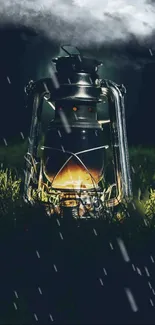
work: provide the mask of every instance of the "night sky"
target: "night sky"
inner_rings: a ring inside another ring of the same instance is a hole
[[[0,29],[0,43],[1,47],[0,54],[0,108],[1,112],[0,125],[0,137],[8,139],[12,138],[16,138],[21,131],[28,136],[30,126],[31,114],[25,107],[25,101],[26,97],[24,91],[24,87],[30,79],[37,79],[48,76],[48,71],[47,67],[53,57],[59,55],[59,48],[62,44],[50,41],[40,34],[37,34],[32,30],[24,28],[15,28],[11,26]],[[89,47],[82,51],[83,54],[93,56],[103,61],[103,67],[101,71],[101,77],[111,79],[119,84],[122,83],[127,87],[126,104],[127,128],[129,145],[138,145],[155,146],[155,107],[154,103],[155,83],[155,53],[151,55],[148,48],[143,48],[133,42],[129,42],[125,47],[118,45],[109,48],[105,47],[96,50],[95,47]]]

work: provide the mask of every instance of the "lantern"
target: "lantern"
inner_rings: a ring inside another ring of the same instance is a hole
[[[94,217],[98,218],[102,216],[105,210],[118,205],[125,200],[130,200],[132,196],[132,191],[127,140],[126,131],[124,99],[125,89],[123,85],[119,86],[110,80],[100,79],[98,75],[98,68],[102,63],[94,59],[83,57],[80,53],[76,54],[70,54],[63,46],[66,55],[58,57],[52,60],[57,72],[52,71],[51,78],[46,78],[36,81],[30,81],[26,88],[26,92],[28,97],[28,106],[32,106],[32,118],[26,162],[24,194],[24,199],[30,203],[34,203],[39,200],[47,207],[50,215],[54,213],[58,214],[64,217],[70,213],[75,217],[87,218]],[[42,124],[42,113],[44,101],[48,102],[52,109],[54,109],[54,119],[49,121],[48,126],[43,133]],[[98,105],[106,101],[108,105],[109,119],[103,120],[98,120]]]

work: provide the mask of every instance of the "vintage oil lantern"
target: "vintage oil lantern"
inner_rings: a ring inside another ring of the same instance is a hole
[[[50,215],[57,214],[64,217],[70,214],[74,217],[85,218],[100,218],[109,209],[120,204],[121,202],[130,200],[132,196],[132,191],[127,140],[126,129],[124,100],[125,88],[123,85],[119,86],[110,80],[100,79],[98,73],[98,68],[102,63],[94,59],[83,57],[79,52],[75,54],[71,54],[67,51],[66,47],[62,47],[66,56],[61,56],[52,60],[57,72],[52,72],[51,78],[46,78],[36,81],[30,81],[25,89],[28,97],[28,105],[32,107],[32,118],[26,162],[24,194],[24,199],[33,204],[39,201],[44,204]],[[54,111],[55,116],[53,120],[49,120],[48,126],[43,132],[42,125],[42,109],[44,101],[48,102],[51,107]],[[108,105],[109,120],[98,121],[98,105],[105,101]]]

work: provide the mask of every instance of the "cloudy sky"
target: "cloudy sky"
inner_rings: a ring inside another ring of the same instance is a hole
[[[103,45],[103,43],[111,43],[120,41],[125,42],[134,37],[140,42],[144,42],[149,43],[150,39],[154,33],[155,9],[153,1],[143,0],[109,0],[111,1],[103,0],[41,0],[13,0],[1,0],[0,3],[1,24],[10,23],[20,24],[35,28],[46,34],[51,40],[55,40],[59,39],[62,42],[71,42],[77,45],[93,46],[91,44],[99,45]]]
[[[21,118],[24,111],[23,100],[23,89],[25,84],[30,79],[36,79],[48,76],[49,72],[48,68],[52,57],[58,55],[60,45],[65,44],[70,44],[78,46],[82,51],[84,55],[95,57],[103,61],[103,66],[100,72],[102,77],[112,79],[118,83],[124,83],[127,88],[127,116],[129,120],[135,121],[135,115],[138,122],[139,119],[139,112],[144,116],[141,120],[145,120],[145,109],[148,104],[147,112],[150,110],[149,116],[152,121],[151,113],[153,110],[151,103],[147,104],[146,98],[153,98],[148,93],[151,88],[148,83],[154,84],[155,44],[155,5],[153,1],[135,0],[90,0],[92,1],[84,0],[23,0],[0,0],[0,42],[1,46],[0,61],[1,76],[0,81],[2,102],[1,107],[14,107],[10,114],[15,117],[21,114]],[[27,33],[28,29],[35,31],[37,36],[35,34]],[[7,74],[11,80],[11,85],[7,80]],[[6,128],[1,128],[3,134]],[[18,27],[22,28],[25,27],[24,32]],[[146,82],[146,75],[149,80]],[[141,96],[145,97],[142,101]]]

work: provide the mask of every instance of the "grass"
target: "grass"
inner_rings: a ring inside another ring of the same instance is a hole
[[[136,265],[139,265],[138,262],[141,258],[145,254],[147,247],[151,247],[151,254],[154,246],[151,241],[151,238],[155,238],[155,191],[153,188],[153,182],[155,178],[155,149],[140,148],[130,148],[130,161],[133,168],[132,175],[133,184],[135,209],[131,203],[128,207],[128,212],[130,217],[123,211],[118,211],[117,218],[114,218],[112,223],[109,223],[108,220],[96,222],[91,220],[87,223],[83,222],[85,231],[81,230],[80,235],[76,236],[78,230],[74,230],[71,224],[75,221],[70,222],[69,227],[65,226],[66,231],[65,244],[67,239],[69,243],[63,247],[70,247],[76,257],[80,256],[80,264],[81,262],[81,256],[85,255],[89,246],[92,251],[88,255],[95,251],[96,253],[95,258],[97,259],[100,255],[105,258],[109,259],[109,249],[106,248],[108,242],[115,242],[117,236],[123,239],[131,257],[136,256]],[[48,227],[42,227],[42,220],[46,217],[40,206],[31,207],[23,202],[22,197],[23,174],[24,164],[24,156],[27,150],[27,140],[14,145],[0,148],[0,161],[1,165],[0,172],[0,240],[4,239],[6,244],[6,234],[8,239],[12,238],[12,248],[17,247],[17,244],[13,246],[15,242],[17,225],[19,229],[26,230],[30,225],[34,225],[35,232],[29,232],[31,237],[28,237],[27,244],[31,246],[31,242],[30,238],[34,236],[36,246],[36,240],[35,236],[37,224],[41,225],[40,238],[43,240],[42,232],[47,237],[47,228],[49,230],[52,246],[57,232],[56,228],[57,224],[53,218],[49,219]],[[16,316],[20,318],[20,322],[29,317],[25,300],[20,301],[21,309],[21,316]],[[6,318],[13,323],[17,322],[16,320],[12,321],[15,316],[10,311]],[[97,231],[98,237],[94,236],[94,242],[92,242],[92,237],[88,235],[91,233],[93,228]],[[25,238],[22,230],[18,240],[18,246],[22,247],[21,238]],[[101,242],[100,247],[102,254],[97,251],[99,244],[96,244],[96,238]],[[115,259],[117,258],[117,265],[119,265],[119,257],[115,249]],[[55,251],[59,253],[59,247],[55,246]],[[124,262],[124,272],[126,272],[126,265]],[[7,323],[6,319],[2,322],[0,323]],[[61,228],[63,233],[62,222],[61,220]],[[17,250],[13,250],[9,256]],[[15,236],[10,236],[15,232]],[[80,248],[82,252],[79,254]],[[122,263],[120,269],[122,271]],[[78,240],[80,237],[80,244]],[[85,248],[83,247],[84,242]]]
[[[153,189],[153,184],[155,180],[155,148],[145,148],[141,147],[135,148],[133,147],[129,149],[130,155],[130,161],[132,168],[132,176],[134,199],[135,208],[131,203],[128,207],[127,213],[119,210],[115,218],[113,218],[112,225],[116,232],[119,227],[119,230],[129,234],[134,233],[136,238],[140,235],[138,235],[146,226],[144,222],[146,220],[148,228],[155,229],[155,189]],[[0,173],[0,182],[1,186],[0,191],[0,205],[1,225],[4,219],[14,224],[14,219],[19,220],[19,223],[32,218],[33,220],[35,212],[34,209],[25,204],[22,199],[22,194],[24,161],[24,156],[27,150],[27,140],[25,140],[13,145],[0,147],[0,162],[1,166]],[[40,208],[36,207],[38,218],[42,218],[44,214]],[[106,226],[109,227],[108,221]],[[130,215],[130,218],[127,216]]]

